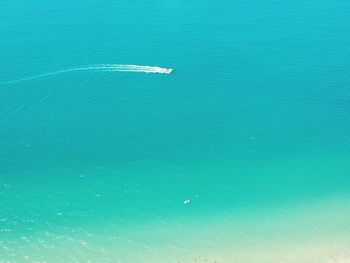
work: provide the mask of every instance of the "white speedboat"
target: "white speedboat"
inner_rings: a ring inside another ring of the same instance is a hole
[[[160,73],[168,74],[172,73],[173,69],[171,68],[160,68]]]

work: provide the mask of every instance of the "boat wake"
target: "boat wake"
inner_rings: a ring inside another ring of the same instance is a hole
[[[2,82],[0,84],[11,84],[19,82],[37,79],[56,75],[70,72],[83,71],[89,71],[116,72],[128,72],[151,73],[168,74],[172,73],[173,69],[169,68],[164,68],[156,66],[144,66],[140,65],[122,64],[99,64],[97,65],[92,65],[83,67],[79,67],[69,68],[51,72],[40,74],[19,79]]]

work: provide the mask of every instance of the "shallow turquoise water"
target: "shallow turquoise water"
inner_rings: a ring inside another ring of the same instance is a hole
[[[327,262],[329,255],[338,254],[349,248],[350,216],[348,211],[350,182],[350,90],[350,23],[348,17],[350,5],[347,1],[221,1],[164,1],[152,2],[120,1],[77,1],[68,3],[5,0],[0,3],[0,82],[4,82],[74,67],[107,63],[163,66],[175,68],[171,75],[116,72],[71,72],[10,84],[0,84],[0,262],[64,261],[93,262],[192,262],[208,252],[208,258],[213,261],[220,256],[220,262],[257,262],[253,256],[231,255],[228,250],[244,251],[268,243],[269,251],[279,251],[282,243],[287,253],[304,255],[297,258],[290,258],[290,262]],[[294,243],[304,243],[313,248],[314,253],[296,250]],[[277,254],[259,262],[279,262],[284,256]],[[260,254],[257,249],[246,254]]]

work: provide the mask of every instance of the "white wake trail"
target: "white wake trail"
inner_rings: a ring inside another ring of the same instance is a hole
[[[36,75],[9,81],[1,82],[0,81],[0,85],[9,84],[37,79],[66,73],[80,71],[97,71],[108,72],[112,71],[119,72],[130,72],[149,73],[168,74],[172,73],[173,69],[169,68],[164,68],[156,66],[144,66],[140,65],[122,64],[96,64],[98,65],[93,65],[82,67],[77,67],[65,69]]]

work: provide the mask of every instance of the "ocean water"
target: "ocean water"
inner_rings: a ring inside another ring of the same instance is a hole
[[[142,1],[127,0],[75,1],[2,0],[0,4],[0,262],[143,262],[147,263],[194,262],[241,262],[345,263],[350,261],[350,2],[344,0],[272,1],[248,1],[176,0]],[[156,66],[175,69],[172,74],[94,70],[69,70],[101,64],[126,64]]]

